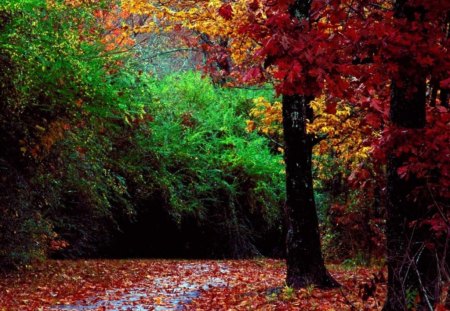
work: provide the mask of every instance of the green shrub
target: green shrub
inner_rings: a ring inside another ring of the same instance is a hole
[[[153,100],[148,108],[155,119],[150,125],[151,135],[145,135],[138,132],[136,137],[140,155],[145,155],[150,166],[141,168],[146,172],[143,184],[139,185],[139,193],[146,193],[150,196],[159,193],[162,197],[167,210],[182,229],[185,222],[194,221],[198,223],[199,229],[217,237],[216,242],[223,240],[220,245],[210,245],[212,254],[239,257],[258,254],[257,240],[274,232],[280,236],[280,208],[284,199],[284,175],[281,155],[271,155],[267,140],[254,133],[248,133],[245,128],[245,123],[252,98],[260,96],[263,91],[215,88],[208,79],[204,79],[197,73],[184,73],[167,77],[151,85]],[[140,166],[136,162],[133,167]]]
[[[2,200],[0,210],[4,216],[0,222],[0,251],[0,265],[16,266],[45,255],[56,231],[70,230],[79,233],[86,227],[85,233],[72,240],[81,241],[96,238],[105,226],[114,227],[113,208],[130,208],[121,198],[126,191],[123,180],[109,168],[108,147],[112,144],[111,139],[117,131],[111,131],[110,136],[98,134],[103,128],[112,129],[114,124],[138,113],[143,114],[143,101],[148,98],[139,75],[128,69],[112,71],[118,68],[119,60],[126,61],[128,56],[111,53],[107,55],[98,35],[101,31],[91,12],[104,4],[98,3],[77,7],[64,6],[61,1],[51,8],[42,0],[15,1],[8,0],[0,3],[0,130],[2,134],[0,138],[0,159],[2,174]],[[140,87],[139,92],[134,92],[134,86]],[[89,241],[81,244],[93,244]]]
[[[245,124],[252,98],[263,95],[268,91],[215,88],[209,80],[191,72],[169,76],[159,81],[139,72],[139,61],[125,53],[107,53],[99,38],[102,30],[91,13],[105,4],[100,2],[76,7],[64,6],[60,0],[55,7],[49,7],[44,0],[8,1],[0,3],[0,115],[1,145],[0,158],[1,182],[0,211],[4,216],[0,221],[0,267],[22,265],[49,254],[74,257],[113,254],[123,256],[127,252],[116,245],[119,238],[133,239],[144,248],[166,243],[169,235],[176,244],[169,247],[185,249],[207,237],[209,241],[208,249],[201,255],[242,257],[257,254],[266,247],[268,239],[277,240],[280,236],[280,208],[284,198],[284,176],[281,156],[271,154],[267,140],[245,130]],[[154,228],[150,237],[137,237],[131,233],[140,225]],[[165,236],[156,231],[163,220],[168,224]]]

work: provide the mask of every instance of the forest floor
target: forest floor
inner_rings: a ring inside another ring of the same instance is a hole
[[[312,287],[294,291],[284,285],[285,271],[285,263],[279,260],[263,259],[259,260],[225,260],[221,261],[205,260],[68,260],[61,261],[51,260],[34,267],[28,271],[22,271],[0,278],[0,311],[71,310],[81,311],[92,310],[131,310],[135,311],[154,310],[339,310],[380,310],[385,295],[384,272],[377,268],[355,267],[350,269],[337,265],[328,266],[332,274],[343,286],[339,289],[323,290]]]

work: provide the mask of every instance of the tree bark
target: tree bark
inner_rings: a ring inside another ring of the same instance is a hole
[[[396,145],[388,157],[387,170],[387,212],[386,235],[387,240],[388,292],[383,311],[396,311],[407,310],[414,306],[417,310],[432,310],[437,298],[439,290],[438,273],[438,266],[434,252],[427,247],[431,235],[424,226],[420,226],[420,221],[425,218],[427,211],[426,205],[416,198],[412,198],[412,192],[425,182],[415,176],[408,176],[408,178],[401,178],[398,171],[408,160],[409,154],[397,152],[400,146]],[[412,129],[423,129],[426,124],[426,74],[414,68],[419,68],[411,56],[405,56],[399,63],[400,67],[398,78],[394,78],[391,85],[390,121],[397,131]],[[397,0],[394,7],[395,18],[403,18],[410,22],[422,21],[425,13],[424,8],[411,6],[406,0]],[[417,296],[421,297],[420,302],[415,306]],[[409,142],[403,142],[406,146]]]
[[[340,286],[326,270],[321,250],[319,227],[314,197],[312,173],[312,149],[314,144],[312,135],[307,134],[306,127],[308,120],[313,121],[313,111],[309,104],[314,97],[301,94],[284,95],[282,103],[283,124],[285,145],[286,181],[286,204],[285,208],[286,236],[287,274],[286,282],[290,287],[299,288],[313,285],[322,288],[330,288]],[[309,19],[311,1],[295,0],[289,8],[289,12],[292,18],[300,20]]]
[[[400,146],[395,146],[388,158],[387,171],[387,212],[386,235],[387,240],[388,292],[383,311],[394,311],[409,310],[416,302],[415,297],[420,296],[420,301],[417,310],[432,310],[436,297],[436,289],[438,285],[438,266],[433,252],[425,246],[430,236],[426,228],[417,225],[426,216],[427,208],[421,201],[412,198],[412,192],[425,182],[414,176],[403,178],[398,174],[398,169],[403,166],[408,159],[409,154],[400,154],[394,151]],[[403,63],[399,76],[403,78],[400,83],[393,80],[391,86],[391,96],[390,119],[392,125],[396,127],[399,132],[403,129],[420,129],[425,127],[426,121],[426,84],[425,75],[410,70],[415,67],[412,60],[407,58]]]
[[[314,197],[312,173],[312,159],[313,137],[306,132],[306,127],[308,120],[312,120],[313,112],[309,104],[312,98],[300,95],[284,96],[282,105],[285,146],[286,179],[287,195],[285,214],[287,229],[287,284],[292,287],[297,288],[313,285],[322,288],[331,288],[340,285],[330,276],[325,267],[321,249],[319,226]]]

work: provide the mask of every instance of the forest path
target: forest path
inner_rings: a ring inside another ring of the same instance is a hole
[[[213,287],[226,287],[224,277],[229,271],[226,264],[214,263],[215,264],[198,262],[190,263],[179,262],[174,264],[169,271],[165,271],[164,276],[152,278],[150,274],[146,274],[145,280],[131,286],[106,290],[102,295],[98,295],[94,297],[88,297],[73,304],[65,305],[55,305],[50,309],[55,311],[60,310],[72,310],[76,311],[99,310],[109,310],[114,311],[131,310],[136,311],[153,310],[157,311],[170,310],[183,310],[185,306],[192,302],[192,300],[199,297],[201,293]]]
[[[316,289],[312,287],[296,291],[284,286],[285,272],[285,264],[282,260],[263,259],[259,260],[227,260],[223,261],[205,260],[81,260],[47,261],[27,271],[22,271],[0,278],[0,311],[69,311],[91,311],[108,310],[112,311],[181,310],[352,310],[375,310],[380,309],[385,293],[385,282],[378,279],[384,272],[374,268],[356,268],[350,269],[339,266],[330,267],[333,275],[343,285],[343,289],[324,290]],[[364,285],[375,284],[374,293],[365,296]]]

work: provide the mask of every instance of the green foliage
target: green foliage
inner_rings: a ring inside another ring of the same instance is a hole
[[[406,303],[408,310],[413,310],[417,308],[417,298],[419,294],[417,289],[413,289],[409,288],[406,291]]]
[[[52,8],[44,1],[30,0],[26,1],[8,1],[0,3],[0,129],[3,134],[0,143],[4,147],[0,152],[0,160],[2,171],[2,197],[0,210],[5,217],[0,222],[0,246],[1,252],[0,265],[14,266],[45,256],[51,241],[56,238],[70,238],[85,247],[93,245],[93,238],[99,245],[108,233],[107,228],[115,228],[114,209],[116,214],[130,214],[130,205],[122,199],[126,191],[123,179],[110,169],[111,163],[108,152],[115,134],[112,125],[138,113],[143,114],[142,106],[148,97],[143,78],[129,69],[118,70],[127,59],[126,54],[107,53],[97,37],[102,30],[93,17],[92,11],[104,4],[99,3],[81,7],[69,7],[57,2]],[[98,133],[103,128],[110,130],[109,137]],[[61,237],[55,235],[55,231],[63,233]]]
[[[168,186],[175,195],[174,209],[178,212],[193,212],[202,214],[204,208],[210,206],[222,207],[237,204],[239,196],[245,193],[250,208],[263,210],[268,220],[278,216],[278,205],[283,199],[283,166],[281,157],[270,154],[266,140],[253,133],[247,133],[245,129],[245,115],[239,115],[237,111],[246,102],[259,95],[252,91],[217,89],[207,80],[202,79],[198,74],[190,73],[180,76],[171,76],[155,84],[152,91],[154,98],[153,108],[155,119],[152,125],[152,134],[148,140],[144,139],[140,142],[145,147],[155,152],[163,165],[162,170],[167,176]]]
[[[257,241],[273,232],[280,234],[279,208],[284,196],[283,168],[280,156],[271,155],[266,140],[245,130],[245,119],[252,99],[263,91],[217,89],[209,81],[194,73],[170,76],[159,82],[138,71],[134,60],[124,52],[106,51],[99,39],[102,30],[91,13],[102,3],[73,7],[64,6],[61,1],[50,7],[44,1],[30,0],[26,1],[6,1],[0,5],[0,129],[4,134],[1,138],[0,164],[2,179],[0,210],[5,217],[0,221],[0,266],[16,266],[45,256],[49,253],[65,256],[84,256],[108,253],[122,227],[131,227],[145,215],[155,209],[163,209],[180,229],[194,218],[200,231],[212,232],[218,239],[215,243],[229,256],[245,256],[258,253]]]
[[[0,210],[2,214],[2,218],[0,222],[0,267],[12,268],[19,263],[25,263],[35,259],[41,259],[45,258],[45,248],[48,237],[51,233],[51,224],[43,218],[39,212],[34,209],[32,205],[33,199],[33,194],[28,183],[15,173],[11,167],[6,167],[6,163],[1,160],[0,165],[2,171],[0,187]]]
[[[362,266],[370,264],[367,261],[367,256],[363,256],[365,255],[361,253],[359,253],[353,258],[348,258],[344,260],[342,264],[344,268],[349,269],[353,269],[359,266]]]
[[[291,301],[295,299],[296,297],[296,292],[294,288],[290,287],[287,285],[286,284],[283,288],[280,296],[283,301]]]
[[[102,2],[88,6],[70,7],[62,5],[48,6],[44,1],[30,0],[22,2],[8,1],[0,7],[0,11],[11,17],[0,37],[0,50],[2,57],[13,63],[16,75],[12,76],[17,93],[20,97],[15,100],[34,106],[39,109],[45,109],[59,115],[73,107],[76,102],[81,100],[86,110],[93,111],[101,115],[111,114],[111,107],[125,111],[130,110],[138,110],[142,108],[142,103],[135,102],[134,87],[138,76],[125,71],[119,71],[123,55],[106,51],[103,45],[99,42],[102,30],[98,25],[92,14],[93,10],[101,8]]]
[[[153,100],[148,109],[154,117],[149,129],[152,133],[136,131],[136,145],[128,156],[127,168],[133,167],[134,171],[126,174],[143,176],[134,193],[139,193],[144,201],[153,196],[159,195],[163,204],[178,226],[182,227],[185,222],[191,222],[193,218],[204,231],[212,230],[212,235],[223,238],[226,245],[221,244],[219,252],[237,257],[259,254],[254,242],[273,231],[280,235],[280,210],[284,197],[284,178],[283,165],[281,156],[271,154],[266,139],[246,131],[245,126],[249,103],[254,96],[259,96],[262,91],[215,88],[208,79],[202,79],[199,73],[186,73],[169,76],[150,85]]]

